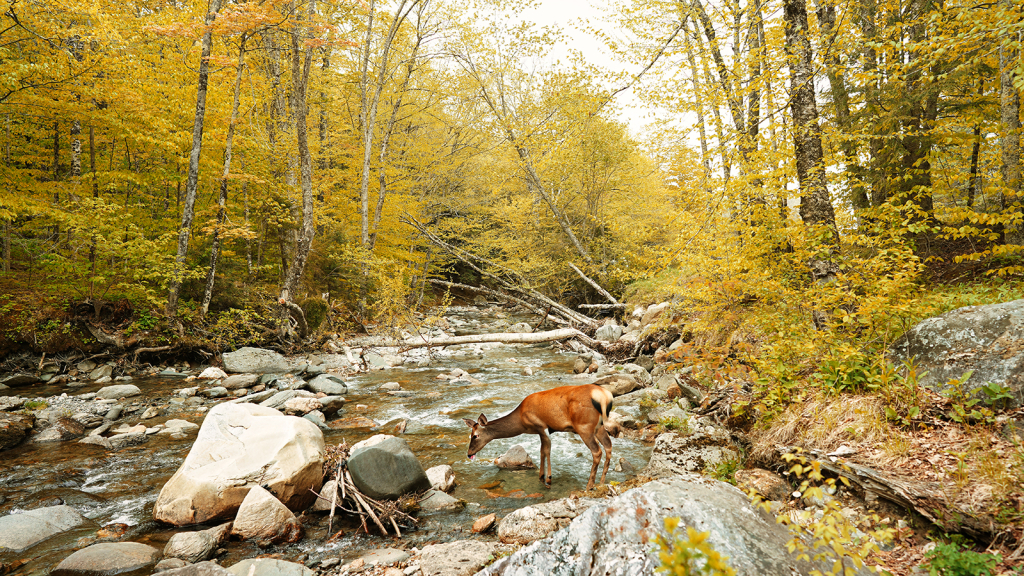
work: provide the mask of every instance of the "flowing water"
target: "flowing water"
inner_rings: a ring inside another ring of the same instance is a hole
[[[280,558],[314,565],[324,558],[339,557],[346,562],[366,550],[384,547],[408,547],[477,536],[467,530],[475,518],[494,512],[500,517],[517,508],[566,496],[585,487],[592,460],[589,450],[575,434],[552,433],[552,489],[543,488],[536,470],[500,470],[490,462],[514,444],[522,444],[539,464],[540,438],[532,435],[493,441],[471,462],[467,458],[468,429],[461,418],[475,419],[483,412],[489,419],[509,413],[527,394],[558,386],[585,383],[571,374],[575,354],[558,352],[548,344],[510,346],[485,344],[433,352],[430,366],[405,366],[346,377],[348,403],[335,418],[368,417],[381,424],[401,418],[424,425],[423,433],[403,435],[425,469],[442,463],[453,466],[458,484],[452,495],[468,503],[462,510],[419,515],[419,524],[400,540],[362,533],[356,520],[345,515],[335,519],[334,530],[343,534],[328,541],[326,516],[309,514],[303,518],[307,536],[299,543],[260,550],[254,544],[230,540],[218,560],[223,566],[260,554],[280,554]],[[29,559],[16,574],[44,574],[75,549],[96,541],[98,526],[126,540],[148,543],[159,548],[179,529],[152,521],[152,508],[160,489],[184,460],[195,436],[194,432],[182,441],[157,434],[148,443],[109,453],[100,448],[71,442],[39,444],[29,442],[0,454],[0,515],[55,503],[57,497],[92,520],[96,524],[50,540],[21,554],[0,554],[0,562]],[[145,422],[149,426],[179,417],[201,425],[203,415],[194,407],[169,402],[175,389],[195,384],[172,378],[135,379],[144,396],[130,400],[163,408],[161,416]],[[505,320],[495,320],[492,311],[461,307],[447,312],[458,334],[502,331]],[[651,448],[628,438],[613,439],[613,468],[622,456],[638,469],[648,461]],[[387,430],[360,428],[324,432],[327,444],[358,441]],[[451,382],[436,378],[458,367],[481,383]],[[385,382],[397,382],[413,396],[392,396],[378,389]],[[69,391],[58,387],[34,388],[30,392],[43,397]],[[607,481],[626,480],[624,473],[609,471]],[[101,386],[92,384],[69,395],[95,391]],[[136,424],[138,414],[119,421]],[[529,366],[534,375],[524,375]]]

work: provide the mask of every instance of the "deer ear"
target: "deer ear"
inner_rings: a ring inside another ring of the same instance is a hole
[[[468,427],[472,428],[477,425],[476,424],[473,420],[465,418],[463,418],[463,420],[467,425]]]
[[[480,426],[486,426],[488,422],[484,414],[481,414],[479,418],[478,417],[478,422]]]

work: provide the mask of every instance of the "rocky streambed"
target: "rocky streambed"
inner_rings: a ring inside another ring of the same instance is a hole
[[[549,344],[525,345],[477,344],[432,350],[361,349],[356,345],[336,353],[287,358],[268,351],[248,349],[224,356],[224,366],[231,374],[184,365],[126,373],[118,366],[93,361],[80,364],[76,374],[0,390],[0,443],[15,444],[0,453],[0,517],[19,520],[24,528],[32,510],[44,509],[75,518],[54,525],[55,534],[36,543],[25,537],[17,547],[0,548],[0,562],[20,574],[46,574],[75,551],[94,543],[132,541],[163,550],[173,535],[196,527],[179,528],[154,519],[154,508],[161,490],[186,459],[211,409],[228,404],[260,405],[302,418],[322,434],[325,444],[355,443],[381,433],[401,437],[424,469],[449,465],[456,481],[448,494],[457,503],[419,511],[418,525],[405,527],[403,540],[392,542],[372,533],[366,536],[352,515],[341,514],[334,522],[335,536],[329,540],[326,515],[308,511],[301,519],[305,534],[300,541],[260,547],[256,541],[218,538],[217,562],[226,566],[263,553],[316,568],[343,565],[385,545],[407,548],[463,538],[475,521],[492,513],[501,518],[526,505],[554,501],[585,487],[591,455],[575,434],[553,434],[553,488],[544,489],[534,470],[501,470],[490,461],[518,444],[537,459],[540,443],[535,435],[495,441],[474,462],[466,460],[467,430],[461,418],[494,417],[510,412],[526,394],[560,385],[587,383],[601,374],[573,374],[578,354],[560,352]],[[493,309],[469,307],[451,310],[434,335],[508,331],[518,319]],[[613,454],[621,472],[611,471],[608,480],[623,481],[647,464],[652,446],[638,440],[617,438]],[[214,528],[220,519],[197,528]]]

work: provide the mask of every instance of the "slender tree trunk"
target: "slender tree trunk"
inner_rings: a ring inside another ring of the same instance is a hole
[[[825,175],[820,129],[813,82],[814,74],[810,39],[808,35],[808,21],[805,0],[784,0],[784,10],[786,49],[790,56],[791,109],[792,115],[796,165],[801,194],[800,215],[806,224],[826,226],[831,234],[830,243],[838,244],[839,239],[834,210],[830,200]]]
[[[226,205],[228,190],[228,181],[232,156],[232,145],[238,114],[241,84],[244,68],[245,45],[247,37],[244,32],[240,39],[237,69],[233,90],[233,100],[230,120],[226,136],[223,167],[218,204],[217,221],[212,240],[210,263],[206,281],[201,309],[201,313],[205,315],[208,311],[212,296],[220,250],[220,229],[223,225],[226,215]]]
[[[13,218],[4,221],[3,256],[3,269],[5,273],[9,273],[11,269],[11,237],[13,222]],[[11,113],[5,115],[5,120],[6,135],[4,145],[4,158],[5,164],[9,169],[11,156]]]
[[[242,185],[243,211],[244,225],[247,231],[249,230],[250,214],[248,187],[248,180],[244,180]],[[251,238],[248,234],[245,241],[247,277],[251,277],[253,272],[252,241]],[[240,158],[240,168],[244,173],[245,167],[245,159],[243,154]]]
[[[713,100],[710,106],[713,113],[716,137],[718,141],[719,155],[722,161],[723,181],[723,187],[727,188],[731,179],[732,157],[727,148],[726,137],[724,131],[724,126],[719,107]],[[706,59],[705,58],[702,62],[703,79],[705,85],[710,87],[714,84],[714,80]],[[704,53],[704,46],[700,36],[697,32],[694,32],[693,37],[697,44],[697,53]]]
[[[861,34],[865,41],[862,54],[862,69],[867,79],[863,87],[865,110],[868,120],[876,120],[879,116],[878,90],[879,80],[875,77],[878,73],[876,44],[877,28],[875,19],[877,6],[875,0],[860,0],[860,22]],[[882,166],[883,141],[877,128],[870,128],[873,133],[869,139],[869,151],[868,164],[869,168],[865,171],[871,207],[881,206],[889,196]]]
[[[302,196],[302,224],[291,263],[285,276],[279,301],[285,310],[299,315],[300,339],[305,337],[305,320],[299,307],[292,302],[292,296],[305,268],[315,233],[315,219],[312,186],[312,160],[308,145],[307,124],[307,91],[314,48],[308,46],[303,53],[300,36],[304,42],[307,28],[297,23],[291,35],[291,61],[293,104],[295,116],[297,146],[299,158],[299,171]],[[307,19],[311,20],[315,10],[315,0],[310,0]]]
[[[91,124],[89,127],[89,147],[90,169],[92,177],[92,196],[94,200],[94,204],[98,204],[99,193],[96,169],[95,140],[94,133],[94,128]],[[97,235],[94,229],[90,239],[89,259],[90,265],[90,298],[92,294],[92,282],[91,278],[96,276],[96,255]]]
[[[1015,76],[1014,67],[1018,61],[1017,52],[1004,44],[1000,49],[1000,111],[1001,133],[1001,174],[1003,181],[1003,191],[1000,199],[1001,209],[1005,211],[1018,201],[1021,188],[1021,153],[1020,148],[1021,128],[1020,113],[1021,101],[1020,94],[1014,85]],[[1005,234],[1001,228],[1002,240],[1005,244]]]
[[[191,229],[194,216],[194,207],[198,183],[199,161],[201,153],[209,71],[209,62],[212,40],[212,25],[220,8],[221,0],[211,0],[210,8],[205,19],[206,28],[202,40],[202,47],[198,78],[197,99],[192,142],[185,193],[185,204],[179,229],[176,258],[167,303],[167,314],[172,317],[176,315],[180,290],[188,248]]]

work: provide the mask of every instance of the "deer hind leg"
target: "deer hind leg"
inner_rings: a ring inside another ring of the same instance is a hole
[[[550,458],[551,443],[550,438],[545,430],[539,433],[541,441],[540,462],[539,466],[540,470],[539,476],[541,481],[549,488],[551,484],[551,456]],[[547,473],[545,477],[545,470]]]
[[[598,441],[604,446],[605,452],[605,461],[600,482],[603,484],[612,458],[611,454],[612,450],[612,443],[608,431],[602,426],[598,428],[596,436]]]

